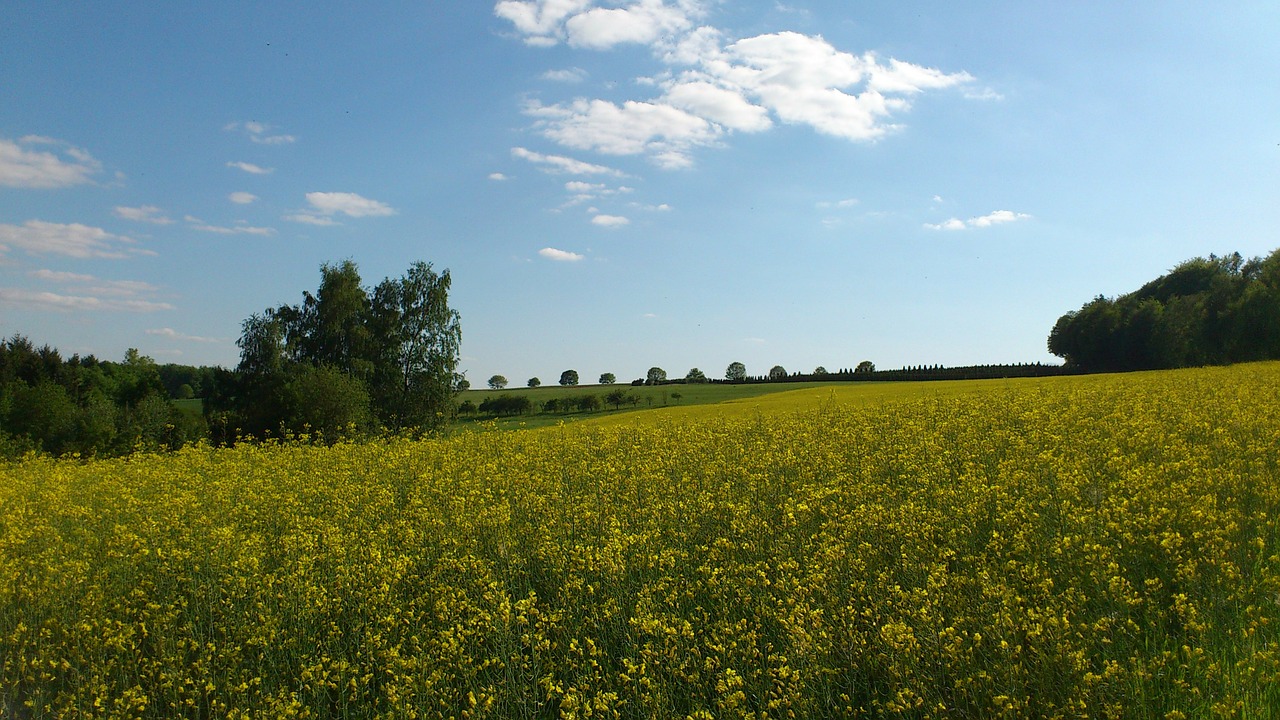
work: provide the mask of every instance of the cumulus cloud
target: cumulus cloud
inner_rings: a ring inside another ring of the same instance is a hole
[[[938,224],[925,223],[924,228],[932,230],[944,230],[953,231],[971,228],[982,228],[994,225],[1008,223],[1031,218],[1031,215],[1007,210],[999,210],[986,215],[963,220],[953,218]]]
[[[643,0],[606,8],[571,0],[504,1],[495,6],[496,15],[509,19],[526,40],[542,46],[564,41],[573,46],[602,50],[624,43],[646,44],[671,69],[641,83],[659,88],[657,97],[618,102],[586,98],[550,104],[529,103],[523,111],[534,119],[534,127],[546,137],[566,147],[618,155],[645,155],[665,169],[687,167],[696,148],[720,144],[724,136],[734,132],[764,132],[779,122],[809,126],[817,132],[854,141],[872,141],[900,128],[893,119],[911,108],[911,98],[926,91],[970,85],[975,79],[966,72],[950,73],[893,58],[882,60],[871,52],[859,55],[839,50],[821,37],[781,31],[731,41],[716,27],[694,25],[693,19],[704,14],[697,0]]]
[[[269,174],[274,172],[274,168],[265,168],[251,163],[238,161],[226,162],[227,167],[239,169],[247,173],[259,175]]]
[[[539,249],[538,254],[543,257],[556,261],[565,262],[574,262],[583,260],[585,256],[572,252],[549,247]]]
[[[85,151],[58,140],[30,134],[17,140],[0,139],[0,186],[20,188],[46,189],[61,188],[90,182],[91,176],[101,171],[102,165]],[[36,149],[37,145],[48,149]]]
[[[159,207],[148,205],[137,207],[130,207],[118,206],[114,208],[114,214],[118,217],[129,220],[162,225],[171,224],[173,221],[167,217]]]
[[[294,136],[286,134],[271,134],[272,126],[265,123],[253,121],[233,122],[224,126],[224,130],[231,132],[243,132],[254,143],[271,145],[288,144],[297,141]]]
[[[592,175],[599,174],[621,177],[625,174],[612,168],[580,161],[569,157],[556,155],[547,155],[529,150],[522,147],[515,147],[511,152],[513,157],[533,163],[549,173],[580,175]]]
[[[647,44],[689,28],[692,22],[688,12],[693,3],[684,3],[684,7],[666,4],[663,0],[642,0],[623,7],[609,8],[592,8],[568,18],[564,27],[569,45],[598,50],[608,49],[616,45],[630,43]]]
[[[227,198],[232,202],[238,204],[251,204],[260,198],[250,192],[238,191],[230,194]]]
[[[602,227],[613,228],[629,225],[630,221],[627,217],[604,214],[598,214],[591,218],[591,223]]]
[[[648,154],[657,165],[668,168],[688,167],[691,163],[689,152],[692,148],[712,143],[719,133],[707,120],[670,105],[658,103],[627,101],[620,105],[604,100],[580,100],[566,104],[548,106],[530,102],[524,112],[535,118],[543,135],[565,146],[615,155]]]
[[[20,226],[0,223],[0,253],[14,247],[33,255],[59,255],[78,258],[100,258],[119,259],[131,254],[140,254],[138,250],[128,247],[135,242],[127,237],[113,234],[99,228],[76,223],[66,224],[45,222],[40,220],[30,220]]]

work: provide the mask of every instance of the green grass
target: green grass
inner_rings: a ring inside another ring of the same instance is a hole
[[[545,386],[533,389],[525,387],[500,390],[467,390],[456,399],[460,403],[470,401],[478,407],[485,399],[502,395],[529,397],[534,406],[534,411],[527,415],[494,418],[490,415],[461,416],[457,426],[464,428],[482,423],[496,422],[498,428],[534,428],[649,410],[707,405],[748,400],[775,393],[820,388],[831,383],[806,382],[801,383],[704,384],[675,384],[656,386],[636,386],[621,383],[613,385]],[[600,411],[584,412],[541,412],[541,405],[551,399],[574,398],[590,395],[600,396],[602,403],[605,395],[619,389],[640,399],[636,405],[625,404],[618,410],[605,404]]]

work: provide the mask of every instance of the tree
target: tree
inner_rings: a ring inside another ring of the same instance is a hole
[[[654,366],[650,368],[647,373],[645,382],[649,385],[657,385],[666,382],[667,378],[666,372],[662,368]]]
[[[370,399],[364,384],[352,375],[330,365],[311,366],[303,364],[287,385],[293,411],[289,426],[294,432],[314,432],[331,444],[342,438],[364,429],[370,419]]]
[[[708,380],[704,373],[699,368],[693,367],[687,374],[685,378],[687,383],[706,383]]]
[[[746,377],[746,369],[743,363],[735,361],[728,366],[726,373],[726,379],[730,381],[739,382],[744,381]]]
[[[616,376],[612,373],[605,372],[601,375],[599,379],[599,383],[606,385],[613,385],[616,381]]]
[[[431,428],[443,424],[453,400],[453,376],[458,367],[458,357],[462,344],[461,316],[449,306],[449,272],[435,273],[430,263],[412,263],[403,278],[399,279],[397,292],[399,323],[397,331],[379,340],[394,342],[397,367],[394,376],[398,380],[399,392],[392,408],[399,413],[389,413],[398,423],[393,428],[412,427]]]
[[[870,373],[875,372],[875,364],[868,360],[864,360],[859,363],[855,369],[854,373]]]
[[[508,382],[507,378],[498,374],[494,374],[488,381],[488,387],[492,390],[499,390],[503,389],[507,386]]]
[[[563,372],[560,377],[559,382],[560,386],[577,386],[579,381],[579,376],[576,370],[569,369]]]
[[[238,382],[231,392],[219,389],[214,409],[235,411],[244,428],[255,434],[270,431],[291,423],[297,409],[291,406],[300,396],[285,389],[293,382],[296,388],[318,381],[307,374],[326,367],[347,377],[341,383],[358,382],[363,390],[346,386],[338,397],[355,402],[365,396],[367,408],[389,429],[417,428],[426,430],[444,423],[453,411],[453,395],[460,387],[457,367],[461,336],[459,314],[448,306],[449,272],[436,273],[428,263],[415,262],[401,279],[384,279],[371,294],[362,286],[356,264],[349,260],[336,265],[322,265],[320,287],[314,295],[305,291],[302,305],[271,308],[244,321],[238,345],[242,348]],[[323,377],[330,384],[337,382],[331,375]],[[349,412],[357,415],[363,410],[350,407]]]
[[[775,365],[770,370],[768,376],[769,380],[773,381],[784,380],[788,374],[784,367],[780,365]]]
[[[540,387],[541,383],[540,379],[536,377],[531,377],[527,382],[527,386],[530,388],[535,388]]]
[[[613,406],[615,410],[620,409],[621,405],[627,401],[627,392],[622,389],[615,389],[607,393],[604,399],[606,403]]]
[[[818,366],[812,373],[814,376],[819,377],[827,375],[828,373],[827,369],[823,366]]]

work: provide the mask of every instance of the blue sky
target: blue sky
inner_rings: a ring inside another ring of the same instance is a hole
[[[452,303],[462,315],[462,365],[475,386],[499,372],[518,385],[534,375],[551,384],[570,367],[588,382],[608,371],[627,381],[656,365],[679,377],[695,366],[716,378],[735,360],[760,375],[777,363],[792,371],[845,367],[1052,361],[1044,342],[1055,319],[1096,295],[1128,292],[1191,256],[1238,251],[1250,257],[1275,250],[1280,216],[1280,5],[1273,3],[850,3],[842,1],[506,0],[499,2],[273,3],[7,2],[0,25],[0,333],[114,360],[132,346],[162,362],[234,365],[242,319],[315,288],[321,263],[353,259],[370,286],[422,259],[453,273]]]

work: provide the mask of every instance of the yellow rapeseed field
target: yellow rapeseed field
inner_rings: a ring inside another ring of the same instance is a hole
[[[221,718],[818,718],[825,717],[1264,718],[1280,716],[1280,363],[1158,373],[925,387],[909,392],[861,384],[746,401],[734,407],[671,409],[535,431],[472,433],[437,440],[209,449],[99,461],[29,459],[0,469],[0,717]]]

